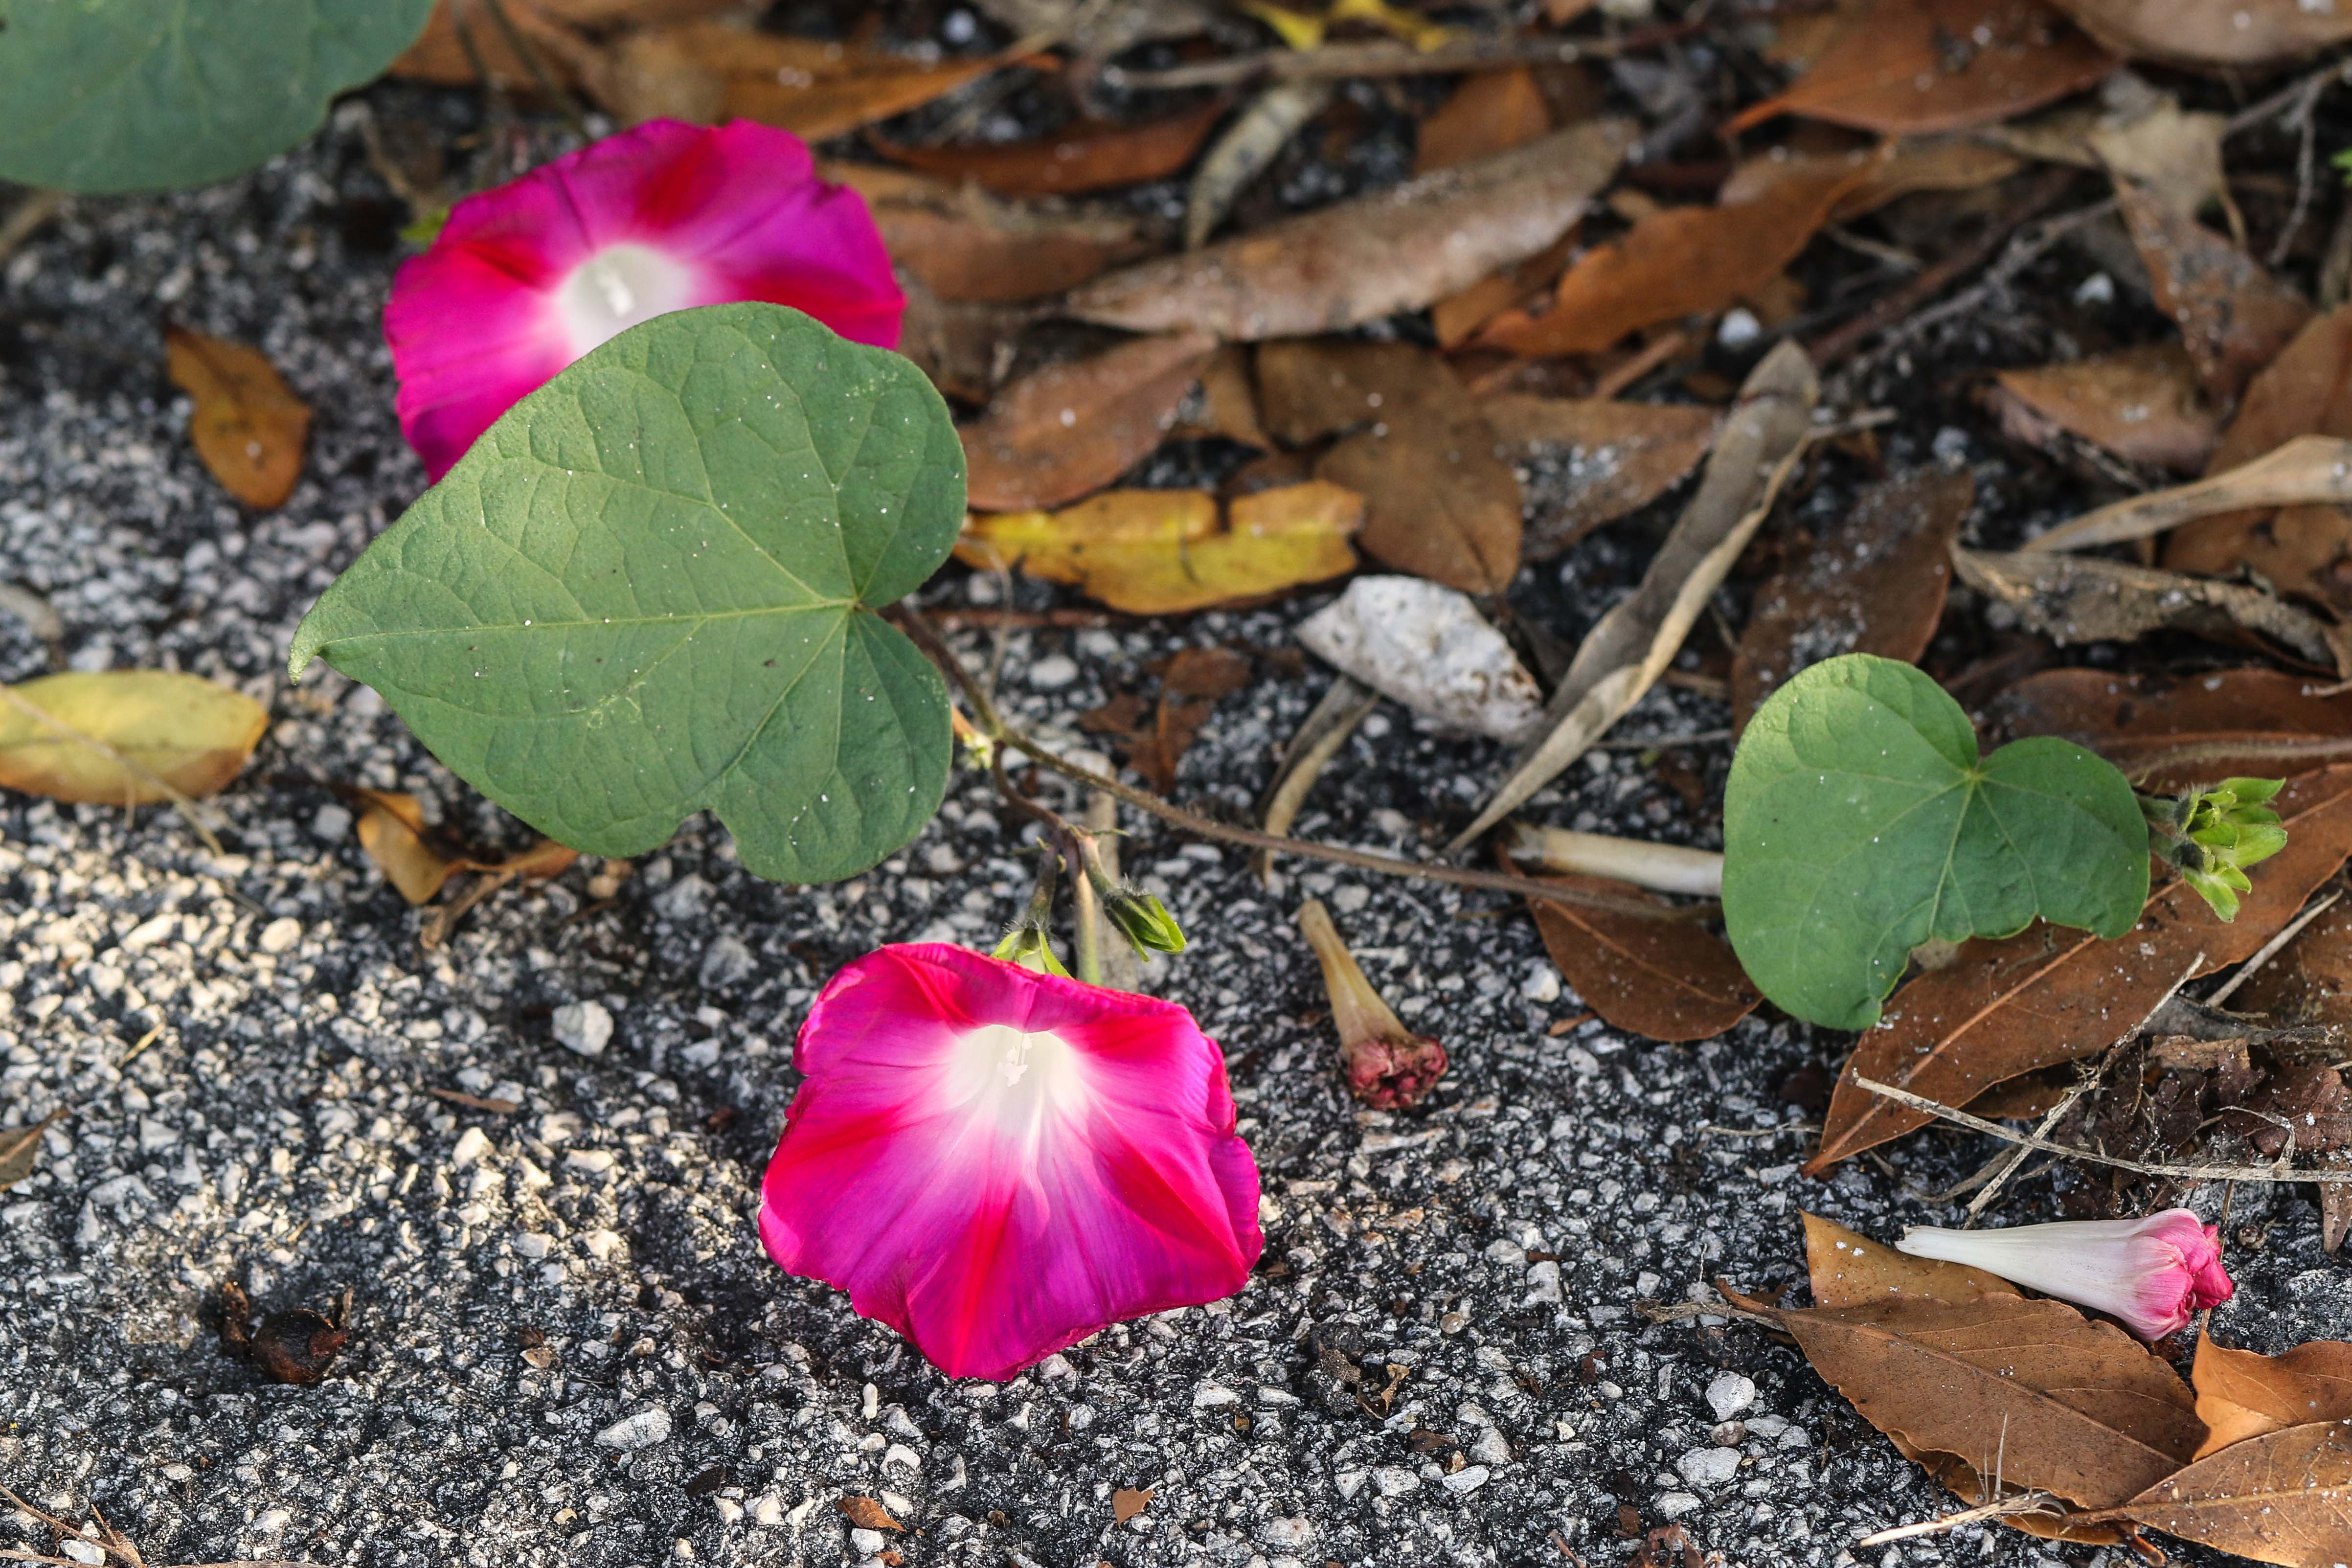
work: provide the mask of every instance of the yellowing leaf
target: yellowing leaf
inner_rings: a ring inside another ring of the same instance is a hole
[[[1385,3],[1385,0],[1332,0],[1328,15],[1329,22],[1360,21],[1372,24],[1424,54],[1442,47],[1452,41],[1454,34],[1448,28],[1432,22],[1413,11]]]
[[[266,511],[283,504],[299,479],[311,409],[292,395],[266,356],[246,345],[172,326],[165,329],[167,371],[172,383],[194,399],[190,432],[199,457],[222,485],[243,504]]]
[[[155,669],[55,674],[15,686],[15,700],[0,706],[0,786],[71,802],[140,805],[212,795],[236,776],[268,726],[267,710],[240,692],[192,675]]]
[[[1262,22],[1276,33],[1288,47],[1303,51],[1318,47],[1323,41],[1325,24],[1321,17],[1260,0],[1239,0],[1236,8]]]
[[[1216,499],[1202,490],[1113,490],[1061,510],[972,515],[956,549],[960,559],[982,567],[1017,566],[1031,576],[1068,584],[1115,609],[1135,614],[1180,613],[1270,595],[1346,574],[1357,564],[1349,539],[1363,520],[1364,498],[1338,485],[1313,480],[1236,499],[1221,522]]]
[[[542,879],[558,875],[577,858],[576,851],[547,839],[514,857],[497,862],[446,854],[429,841],[420,805],[414,795],[357,788],[350,793],[364,806],[354,828],[363,850],[411,905],[424,905],[437,896],[452,875],[470,869],[503,879],[517,876]]]

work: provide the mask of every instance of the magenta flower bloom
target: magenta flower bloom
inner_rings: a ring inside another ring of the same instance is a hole
[[[769,1253],[784,1270],[847,1289],[856,1312],[889,1323],[949,1375],[1002,1380],[1117,1321],[1223,1298],[1240,1289],[1262,1248],[1257,1168],[1239,1136],[1221,1054],[1181,1005],[1049,975],[947,944],[888,945],[844,967],[824,989],[800,1033],[795,1064],[805,1076],[764,1179],[760,1229]]]
[[[606,138],[505,184],[458,201],[431,248],[399,268],[385,312],[385,331],[399,381],[397,407],[404,432],[436,482],[499,415],[581,355],[636,323],[679,308],[756,300],[795,307],[853,341],[894,348],[905,305],[880,236],[857,192],[817,179],[807,146],[790,132],[740,121],[712,130],[665,119]]]
[[[2183,1328],[2199,1310],[2226,1302],[2235,1288],[2221,1262],[2217,1226],[2204,1226],[2191,1210],[2178,1207],[2138,1220],[2062,1222],[1976,1231],[1910,1226],[1896,1246],[1901,1252],[1981,1268],[2034,1290],[2112,1315],[2146,1339],[2157,1340]]]

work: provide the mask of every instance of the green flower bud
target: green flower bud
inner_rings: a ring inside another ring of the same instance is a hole
[[[1184,951],[1187,940],[1177,921],[1156,897],[1123,882],[1101,891],[1104,913],[1140,956],[1153,952],[1176,953]]]
[[[2233,777],[2210,787],[2168,799],[2143,799],[2143,809],[2151,827],[2153,851],[2179,869],[2185,883],[2201,896],[2224,922],[2235,919],[2240,895],[2252,890],[2244,868],[2279,853],[2288,841],[2277,813],[2267,805],[2282,788],[2284,781]]]
[[[1055,955],[1046,931],[1025,921],[1014,925],[992,951],[990,956],[1049,974],[1069,978],[1070,973]]]

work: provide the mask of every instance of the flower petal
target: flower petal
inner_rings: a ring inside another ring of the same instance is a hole
[[[825,989],[803,1030],[796,1064],[807,1074],[764,1182],[761,1237],[781,1267],[848,1289],[856,1310],[891,1323],[950,1375],[1002,1378],[1121,1319],[1221,1298],[1240,1289],[1261,1248],[1255,1165],[1237,1135],[1221,1055],[1181,1006],[1039,973],[947,945],[888,946],[845,968]]]

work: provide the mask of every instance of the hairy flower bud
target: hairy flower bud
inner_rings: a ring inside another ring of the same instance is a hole
[[[1299,910],[1299,923],[1320,963],[1333,1016],[1340,1037],[1343,1071],[1351,1093],[1364,1103],[1381,1109],[1400,1109],[1415,1103],[1440,1079],[1449,1064],[1446,1050],[1436,1038],[1411,1034],[1371,985],[1342,940],[1320,900],[1309,900]]]
[[[2153,850],[2179,870],[2185,883],[2205,899],[2223,921],[2234,920],[2241,894],[2252,890],[2244,868],[2280,852],[2288,840],[2277,813],[2266,804],[2283,788],[2283,780],[2231,778],[2213,786],[2168,798],[2142,798],[2143,810],[2151,826]]]
[[[1104,913],[1139,953],[1160,952],[1175,954],[1185,950],[1186,939],[1177,921],[1156,897],[1123,882],[1102,893]]]
[[[2157,1340],[2185,1326],[2197,1310],[2229,1300],[2235,1289],[2221,1262],[2217,1226],[2203,1225],[2192,1211],[2177,1207],[2139,1220],[2064,1222],[1974,1231],[1910,1226],[1896,1246],[1901,1252],[1978,1268],[2037,1291],[2116,1317],[2143,1338]]]

